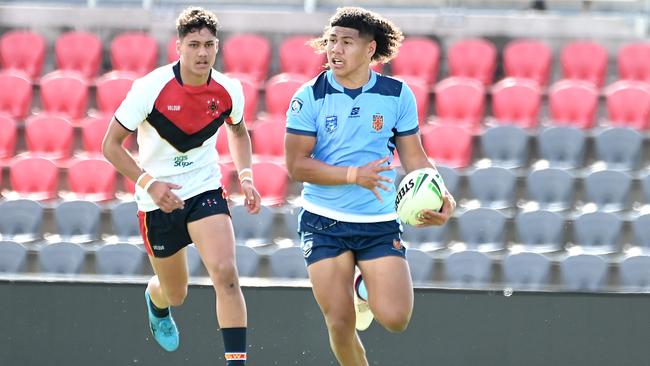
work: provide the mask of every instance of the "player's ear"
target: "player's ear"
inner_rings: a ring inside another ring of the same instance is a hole
[[[377,44],[375,40],[371,40],[368,44],[368,56],[371,60],[376,51]]]
[[[218,37],[215,41],[216,54],[217,53],[219,52],[219,40]]]
[[[177,55],[181,56],[180,55],[181,40],[180,38],[176,40],[176,49]]]

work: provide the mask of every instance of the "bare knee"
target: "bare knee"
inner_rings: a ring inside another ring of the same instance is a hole
[[[184,302],[184,301],[187,296],[187,287],[183,286],[175,289],[166,289],[164,293],[167,300],[170,305],[176,307],[181,306]]]
[[[396,312],[395,311],[379,316],[375,316],[376,320],[386,329],[391,332],[395,333],[402,332],[406,330],[410,321],[411,316],[410,312]]]
[[[328,313],[325,314],[327,327],[330,334],[336,338],[346,338],[354,336],[355,329],[355,325],[354,313],[348,314],[336,314]]]
[[[234,261],[227,260],[218,262],[212,265],[208,269],[210,273],[214,283],[215,290],[218,292],[223,290],[227,291],[231,290],[235,290],[239,288],[239,285],[237,275],[237,270]]]

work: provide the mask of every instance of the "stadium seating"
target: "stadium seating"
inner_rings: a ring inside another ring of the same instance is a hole
[[[646,255],[637,255],[626,257],[619,265],[619,270],[622,284],[626,290],[636,290],[647,291],[650,287],[650,256]]]
[[[435,87],[435,97],[436,123],[441,124],[451,124],[461,126],[465,126],[473,130],[477,130],[484,117],[485,109],[485,88],[480,82],[474,79],[462,77],[451,77],[440,81]]]
[[[562,284],[565,289],[573,291],[585,291],[594,292],[600,290],[605,283],[607,275],[607,262],[601,257],[596,255],[584,254],[579,254],[575,255],[571,255],[560,262],[560,269]]]
[[[412,248],[408,248],[406,252],[406,258],[408,262],[412,280],[414,284],[428,283],[432,280],[434,267],[434,259],[428,254],[420,249]]]
[[[46,245],[38,250],[38,260],[40,267],[40,271],[45,273],[66,274],[77,274],[82,272],[85,266],[86,251],[79,244],[66,242],[57,242]]]
[[[98,274],[113,275],[132,275],[141,274],[144,256],[144,252],[140,248],[133,244],[127,243],[116,243],[114,244],[107,244],[102,246],[95,252],[96,266],[96,270]]]
[[[492,165],[508,168],[518,168],[527,166],[529,154],[529,137],[525,130],[518,126],[514,125],[501,125],[492,127],[484,131],[481,135],[481,153],[483,157],[489,160]]]
[[[310,36],[298,35],[285,37],[281,42],[279,48],[279,54],[280,72],[285,73],[301,74],[310,79],[314,77],[324,70],[324,65],[328,62],[324,53],[316,53],[314,49],[306,43],[316,37]]]
[[[27,248],[22,244],[12,241],[4,241],[0,241],[0,274],[5,273],[19,273],[25,270],[27,259]]]
[[[458,218],[457,222],[460,240],[469,249],[483,251],[493,251],[500,250],[505,248],[505,232],[506,216],[498,210],[482,207],[480,208],[470,209],[462,213]]]
[[[112,115],[117,109],[126,96],[132,85],[133,81],[137,78],[137,74],[130,72],[113,71],[105,74],[98,78],[96,82],[96,101],[99,112],[103,114]]]
[[[607,70],[608,57],[607,50],[599,43],[588,41],[573,41],[568,43],[562,48],[560,58],[562,78],[567,79],[577,79],[591,82],[598,87],[601,87],[604,83]]]
[[[293,96],[300,86],[308,80],[305,76],[298,74],[289,74],[283,73],[274,76],[266,82],[265,93],[266,112],[273,117],[279,117],[284,118],[289,107],[290,102]]]
[[[491,260],[486,254],[478,251],[470,250],[456,251],[445,258],[445,276],[448,283],[453,286],[468,288],[481,288],[491,281]]]
[[[263,205],[271,206],[284,204],[286,201],[286,196],[289,179],[287,170],[285,166],[281,164],[269,161],[253,162],[252,168],[254,177],[260,177],[255,181],[256,187],[261,197]]]
[[[42,114],[33,116],[27,119],[25,123],[25,141],[30,155],[43,157],[51,159],[57,162],[65,163],[65,159],[70,158],[72,151],[74,134],[74,130],[70,121],[65,118],[51,115]]]
[[[617,60],[619,79],[630,80],[636,80],[650,82],[650,66],[645,62],[650,56],[650,43],[646,42],[632,42],[624,45],[618,50],[617,56]]]
[[[251,247],[265,246],[272,243],[273,217],[273,213],[269,207],[261,205],[259,214],[253,215],[248,213],[246,207],[242,204],[236,204],[230,208],[231,215],[236,239],[238,245],[245,245]]]
[[[554,212],[542,210],[536,210],[532,211],[520,211],[515,217],[515,239],[516,245],[513,246],[519,251],[538,253],[552,252],[562,250],[564,246],[564,228],[565,222],[561,215]]]
[[[634,240],[633,245],[644,250],[650,250],[650,230],[648,230],[650,223],[650,213],[645,213],[635,218],[632,222],[632,228]]]
[[[81,122],[81,140],[83,151],[88,157],[100,157],[102,154],[102,143],[112,117],[111,115],[100,115],[96,116],[92,116],[85,119]]]
[[[60,240],[69,242],[82,243],[94,241],[99,239],[101,220],[101,207],[94,202],[78,200],[60,202],[54,209],[54,217],[58,233]]]
[[[2,34],[0,41],[0,66],[4,69],[11,69],[23,71],[31,80],[38,78],[41,74],[46,55],[46,43],[45,38],[41,35],[32,31],[26,30],[11,30]]]
[[[535,80],[541,86],[547,85],[549,79],[552,66],[552,50],[547,44],[539,40],[527,39],[519,39],[508,42],[503,51],[503,61],[505,74],[507,77],[524,78]]]
[[[422,131],[422,142],[425,153],[438,164],[445,165],[452,168],[460,168],[467,167],[470,163],[472,156],[472,134],[466,128],[450,125],[436,125]]]
[[[255,123],[255,128],[251,135],[252,150],[253,152],[259,160],[275,160],[284,164],[284,137],[286,129],[286,124],[282,121],[267,120]]]
[[[521,252],[508,255],[503,261],[503,270],[505,282],[508,286],[514,289],[518,289],[533,290],[541,288],[548,283],[550,278],[551,266],[551,261],[545,256],[539,253],[525,252]]]
[[[543,129],[537,136],[538,156],[543,159],[552,167],[567,169],[582,167],[584,163],[586,151],[586,136],[584,131],[575,127],[565,126],[559,126]]]
[[[62,34],[56,39],[55,48],[55,54],[57,67],[61,70],[72,71],[76,71],[80,73],[88,80],[94,79],[98,74],[102,61],[102,51],[103,47],[102,42],[98,36],[94,33],[78,31],[71,31]]]
[[[88,85],[83,75],[75,71],[55,71],[44,76],[40,81],[40,96],[43,109],[47,114],[60,115],[72,121],[78,120],[86,115],[89,95]]]
[[[167,55],[166,59],[168,63],[174,63],[179,60],[179,55],[177,51],[176,42],[178,41],[178,37],[174,36],[167,41],[165,51],[166,49],[166,55]]]
[[[629,80],[620,80],[608,86],[605,90],[607,109],[607,118],[609,123],[614,126],[624,126],[634,128],[640,130],[647,130],[650,125],[650,86],[644,82]]]
[[[50,160],[39,157],[25,157],[11,161],[9,174],[11,189],[21,196],[36,200],[48,200],[56,197],[58,185],[58,177],[59,171],[56,165]]]
[[[99,159],[89,159],[91,158],[77,161],[71,164],[68,169],[68,185],[72,194],[76,195],[76,198],[91,201],[103,201],[113,199],[115,196],[117,175],[113,166],[105,160]],[[93,172],[93,174],[88,174],[88,172]]]
[[[18,199],[6,201],[0,203],[0,233],[3,240],[9,240],[19,242],[29,242],[41,238],[41,232],[43,223],[44,207],[38,202],[27,199]]]
[[[474,78],[480,81],[486,86],[491,85],[495,74],[497,52],[495,46],[488,40],[476,38],[477,39],[469,39],[461,40],[453,44],[447,49],[448,65],[450,72],[450,76],[460,76]]]
[[[402,238],[409,249],[417,248],[426,251],[430,251],[445,248],[448,242],[449,225],[421,227],[417,227],[409,225],[403,225],[403,233]]]
[[[0,90],[0,113],[8,114],[12,118],[18,120],[22,120],[28,115],[31,106],[33,93],[32,88],[32,84],[27,75],[20,71],[8,70],[2,70],[0,73],[0,83],[3,87]]]
[[[622,219],[614,213],[598,211],[581,214],[576,217],[573,224],[573,232],[574,248],[578,248],[585,253],[599,255],[619,252],[621,247],[620,243],[622,228]]]
[[[277,278],[308,278],[308,275],[301,247],[293,246],[291,247],[280,248],[271,253],[269,259],[270,263],[271,275]]]
[[[243,117],[247,124],[249,125],[255,121],[257,114],[258,103],[259,97],[259,93],[258,86],[256,82],[245,75],[241,74],[236,76],[236,77],[241,83],[243,90],[245,103],[244,108],[244,112]]]
[[[584,193],[587,202],[595,204],[598,210],[610,212],[625,210],[629,205],[629,201],[632,182],[632,178],[628,173],[614,170],[601,170],[592,172],[585,176],[584,181]]]
[[[269,68],[271,60],[271,46],[269,40],[262,36],[253,34],[239,34],[228,37],[223,44],[222,53],[223,66],[226,73],[241,73],[250,75],[253,80],[255,80],[258,85],[262,85],[268,76]]]
[[[437,164],[436,168],[442,177],[444,182],[447,189],[452,195],[457,196],[459,192],[460,187],[460,173],[455,169],[442,165]]]
[[[487,207],[495,209],[503,209],[513,207],[516,196],[516,181],[517,177],[511,169],[495,166],[489,166],[491,167],[479,168],[471,172],[468,176],[468,182],[470,198],[477,200],[481,207]]]
[[[565,79],[554,83],[549,89],[548,93],[550,118],[552,124],[557,125],[568,125],[584,129],[589,129],[594,126],[598,105],[598,90],[591,82],[579,80]]]
[[[110,213],[113,233],[116,235],[118,241],[123,242],[130,242],[135,240],[142,241],[137,215],[138,209],[135,201],[123,201],[110,208]]]
[[[515,124],[525,128],[535,128],[539,120],[539,113],[541,106],[541,90],[535,81],[530,79],[526,79],[506,78],[495,84],[492,88],[492,113],[497,123],[502,124]]]
[[[237,245],[235,249],[236,260],[238,272],[239,276],[246,277],[253,277],[257,275],[260,257],[258,253],[253,248],[243,245]]]
[[[421,126],[427,123],[429,108],[430,101],[429,100],[429,87],[419,78],[412,76],[401,76],[400,78],[402,79],[413,93],[415,98],[419,124]]]
[[[575,175],[568,170],[559,168],[543,168],[533,170],[529,173],[526,179],[526,186],[527,198],[530,202],[534,202],[539,209],[553,211],[562,211],[570,209],[573,205],[575,189]]]
[[[280,211],[280,215],[282,218],[283,227],[284,231],[284,236],[289,240],[295,244],[299,241],[298,226],[298,222],[299,218],[300,208],[293,208],[285,209]]]
[[[194,243],[186,246],[186,251],[188,271],[189,275],[192,276],[207,275],[206,271],[201,258],[199,252]]]
[[[397,55],[390,63],[392,74],[399,78],[415,78],[423,81],[428,89],[436,83],[439,65],[440,51],[437,43],[429,38],[411,36],[404,39]]]
[[[126,71],[132,72],[138,75],[143,75],[151,71],[157,66],[158,52],[158,45],[156,39],[148,34],[140,32],[126,32],[118,34],[111,42],[110,47],[111,62],[113,70]]]
[[[17,140],[17,125],[15,120],[8,115],[0,114],[0,162],[6,159],[13,157],[15,153],[16,144]]]
[[[642,135],[634,129],[622,127],[610,128],[601,131],[594,136],[595,154],[595,159],[606,164],[607,169],[626,170],[636,169],[640,167],[643,140]]]

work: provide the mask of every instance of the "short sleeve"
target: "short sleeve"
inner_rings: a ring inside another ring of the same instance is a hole
[[[313,100],[313,96],[311,84],[305,84],[296,92],[290,102],[288,110],[286,114],[287,118],[287,132],[296,134],[311,135],[316,135],[316,117],[318,113],[315,109],[315,104]]]
[[[239,80],[232,78],[231,77],[232,87],[229,91],[232,103],[232,109],[230,115],[231,124],[239,124],[243,120],[243,116],[245,105],[245,101],[242,84]]]
[[[133,84],[125,99],[124,99],[115,113],[115,117],[122,126],[131,131],[136,130],[139,125],[147,118],[153,106],[153,102],[148,99],[150,99],[151,91],[146,88],[146,84],[144,79],[136,79]]]
[[[416,101],[413,93],[406,83],[402,83],[402,91],[400,95],[398,115],[396,126],[397,134],[398,136],[403,135],[409,135],[418,132],[418,118]]]

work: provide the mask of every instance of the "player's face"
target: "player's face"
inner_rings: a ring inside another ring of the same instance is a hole
[[[202,78],[204,82],[215,62],[218,49],[218,39],[212,34],[208,28],[203,28],[199,30],[189,33],[177,42],[177,50],[180,56],[181,66],[189,77],[194,78]]]
[[[369,65],[376,48],[376,42],[360,36],[358,30],[346,27],[334,26],[329,32],[325,49],[330,68],[339,81],[348,79],[353,80],[363,80],[367,81]],[[356,87],[362,86],[358,84]]]

